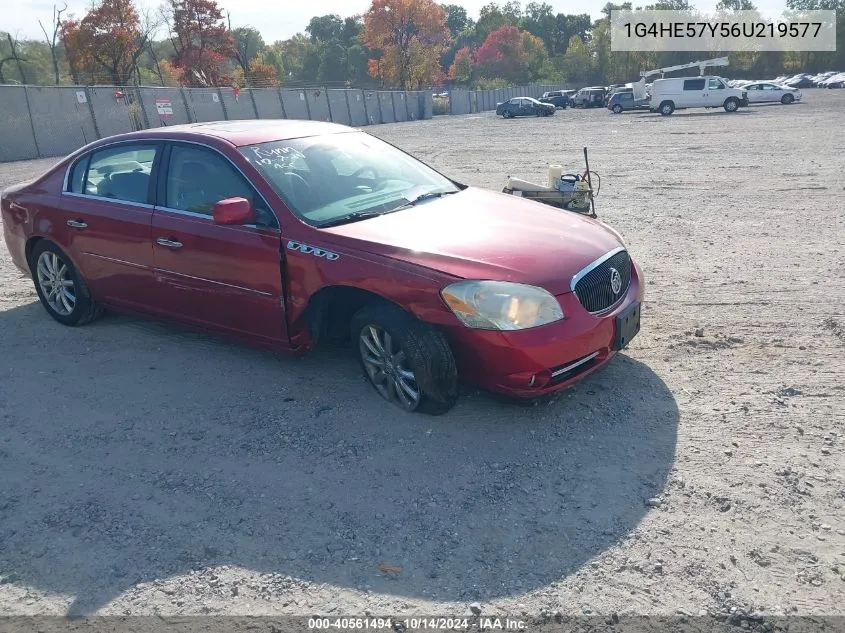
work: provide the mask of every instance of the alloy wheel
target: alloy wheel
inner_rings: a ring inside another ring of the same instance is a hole
[[[374,325],[368,325],[361,329],[359,336],[359,349],[365,370],[370,380],[382,397],[408,411],[416,411],[421,399],[421,392],[414,373],[409,366],[407,355],[399,343],[386,330]]]
[[[38,283],[45,299],[50,308],[61,316],[69,316],[73,311],[76,305],[76,291],[75,284],[70,275],[70,270],[68,266],[55,252],[45,251],[39,256],[36,267]]]

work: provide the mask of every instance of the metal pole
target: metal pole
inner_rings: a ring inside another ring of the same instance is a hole
[[[23,86],[26,104],[29,116],[29,120],[33,136],[34,146],[35,144],[36,153],[38,158],[42,157],[40,149],[38,144],[33,117],[31,109],[27,86],[25,85]]]
[[[88,104],[88,108],[90,113],[96,135],[98,139],[102,137],[101,136],[98,123],[97,122],[91,97],[90,89],[86,85],[85,89],[86,99]]]
[[[595,211],[595,206],[589,166],[588,157],[587,147],[583,147],[586,169],[587,180],[589,191],[590,202],[591,210],[591,217],[597,217]]]

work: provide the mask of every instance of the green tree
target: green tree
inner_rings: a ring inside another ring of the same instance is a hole
[[[716,11],[756,11],[757,9],[756,5],[750,0],[720,0],[716,5]]]
[[[250,62],[258,55],[260,55],[265,51],[266,45],[260,33],[256,28],[248,26],[244,27],[240,27],[232,30],[230,25],[230,31],[232,39],[234,43],[234,58],[246,81],[249,86],[250,68]]]
[[[446,23],[452,37],[455,38],[472,24],[468,16],[466,9],[462,6],[453,4],[440,4],[446,15]]]
[[[344,27],[344,21],[338,14],[329,14],[331,15],[318,16],[312,17],[308,25],[305,29],[313,43],[321,43],[338,42],[341,38]]]

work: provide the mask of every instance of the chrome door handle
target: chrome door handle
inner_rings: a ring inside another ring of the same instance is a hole
[[[182,248],[182,243],[178,241],[172,240],[165,238],[158,238],[157,242],[159,245],[171,248]]]
[[[67,222],[67,226],[78,229],[83,229],[87,228],[87,224],[85,222],[74,220],[68,220]]]

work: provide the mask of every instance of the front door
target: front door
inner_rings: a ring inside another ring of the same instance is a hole
[[[725,101],[725,94],[726,86],[719,78],[709,78],[707,82],[705,93],[706,105],[710,107],[718,107],[723,105]]]
[[[172,144],[165,153],[162,177],[152,224],[153,276],[157,290],[159,309],[171,317],[238,336],[270,344],[287,343],[281,273],[281,242],[278,222],[267,203],[232,162],[214,148],[191,144]],[[251,201],[259,219],[253,224],[238,226],[214,224],[212,213],[213,206],[218,201],[233,197],[243,197]]]

